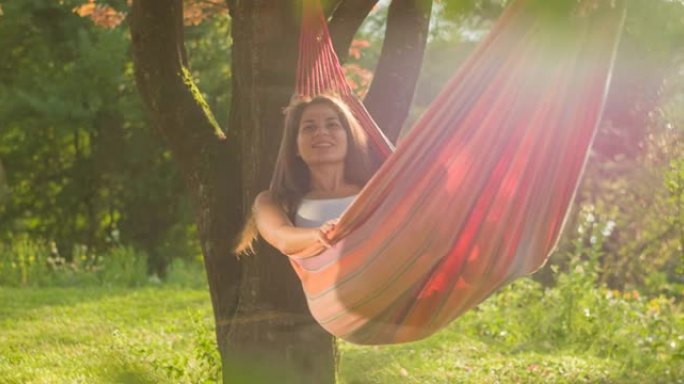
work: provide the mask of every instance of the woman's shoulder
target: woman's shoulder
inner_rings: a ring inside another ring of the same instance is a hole
[[[269,190],[264,190],[257,194],[255,200],[273,200],[273,195],[271,191]]]
[[[254,203],[254,209],[258,209],[268,207],[268,208],[278,206],[276,199],[271,191],[266,190],[259,193],[256,197]]]

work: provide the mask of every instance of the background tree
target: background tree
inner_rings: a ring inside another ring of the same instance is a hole
[[[6,170],[9,192],[4,204],[0,205],[0,240],[9,244],[21,233],[34,241],[55,242],[57,252],[68,261],[75,247],[85,246],[89,257],[93,258],[118,245],[134,246],[148,255],[150,273],[163,276],[172,257],[198,254],[191,222],[191,209],[175,164],[171,161],[169,152],[146,126],[141,102],[133,79],[127,31],[111,23],[124,17],[108,8],[96,8],[92,2],[86,4],[104,26],[96,25],[72,11],[82,1],[60,2],[37,0],[7,4],[0,28],[0,47],[5,53],[0,68],[0,155]],[[197,45],[197,39],[191,39],[191,45]],[[221,93],[215,92],[216,98],[223,97]]]

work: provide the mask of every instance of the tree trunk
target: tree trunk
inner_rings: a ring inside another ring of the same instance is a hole
[[[381,55],[375,71],[374,79],[364,101],[365,106],[390,140],[396,143],[408,114],[413,98],[418,77],[421,67],[426,43],[432,6],[432,0],[393,0],[388,11],[387,27]]]
[[[299,21],[299,9],[291,2],[279,0],[236,0],[229,3],[232,25],[233,93],[228,138],[240,142],[240,158],[243,185],[241,205],[248,212],[257,193],[268,188],[282,132],[283,122],[282,109],[288,105],[293,89],[298,47]],[[309,313],[300,284],[286,257],[268,247],[261,245],[256,255],[241,257],[242,273],[238,311],[230,333],[230,352],[241,361],[260,362],[260,366],[272,369],[283,381],[285,376],[297,383],[333,383],[335,376],[334,339],[315,322]]]

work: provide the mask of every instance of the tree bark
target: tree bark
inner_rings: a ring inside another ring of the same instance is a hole
[[[232,49],[233,93],[228,138],[240,142],[240,158],[243,187],[241,205],[244,211],[248,212],[257,193],[268,188],[282,133],[283,119],[282,111],[288,104],[292,94],[298,54],[299,10],[292,2],[277,0],[236,0],[229,3],[232,26],[233,45]],[[334,339],[321,328],[310,315],[300,284],[286,257],[262,244],[255,255],[241,258],[242,272],[238,311],[231,328],[229,339],[231,357],[242,361],[261,362],[261,366],[279,370],[279,375],[283,375],[298,383],[332,383],[335,379]]]
[[[432,0],[393,0],[389,7],[386,33],[380,58],[374,74],[374,79],[364,101],[365,106],[390,140],[395,144],[409,112],[422,63],[427,37],[432,5]]]
[[[235,312],[240,272],[238,261],[230,252],[232,239],[230,235],[239,231],[241,206],[233,202],[241,200],[241,188],[236,158],[230,154],[237,151],[227,145],[223,134],[218,127],[187,72],[183,41],[182,0],[174,0],[162,2],[153,0],[137,0],[133,2],[129,19],[135,68],[136,83],[154,127],[165,140],[180,168],[195,208],[197,225],[206,268],[217,330],[218,345],[222,352],[226,350],[226,342],[231,316]]]

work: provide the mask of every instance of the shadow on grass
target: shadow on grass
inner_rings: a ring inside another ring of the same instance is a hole
[[[126,295],[130,293],[133,289],[117,288],[95,287],[72,288],[74,287],[64,288],[49,287],[43,288],[28,288],[0,287],[0,317],[5,318],[13,317],[18,318],[22,317],[25,313],[46,307],[71,306],[114,296]]]
[[[182,359],[155,358],[151,356],[146,357],[135,353],[128,353],[122,350],[117,350],[100,359],[100,364],[96,369],[96,378],[98,383],[124,383],[128,384],[171,383],[179,382],[188,383],[220,383],[222,378],[207,376],[206,367],[202,368]],[[233,384],[262,384],[267,383],[290,384],[298,384],[305,382],[292,372],[275,364],[263,364],[253,360],[239,359],[225,364],[223,382]]]
[[[143,366],[141,362],[136,362],[122,353],[117,354],[112,354],[101,358],[100,366],[95,370],[98,383],[108,383],[143,384],[154,384],[162,382],[152,366]]]
[[[104,300],[121,299],[134,295],[154,291],[166,292],[193,291],[192,289],[182,289],[174,287],[156,286],[148,286],[135,288],[115,287],[71,287],[65,288],[61,287],[29,288],[0,287],[0,318],[8,320],[22,319],[30,316],[32,312],[48,308],[72,307]],[[187,300],[181,300],[183,305],[187,304]]]
[[[117,383],[136,384],[156,384],[158,381],[148,372],[140,368],[135,369],[131,368],[122,368],[122,369],[112,373],[109,377],[102,377],[103,382]]]

